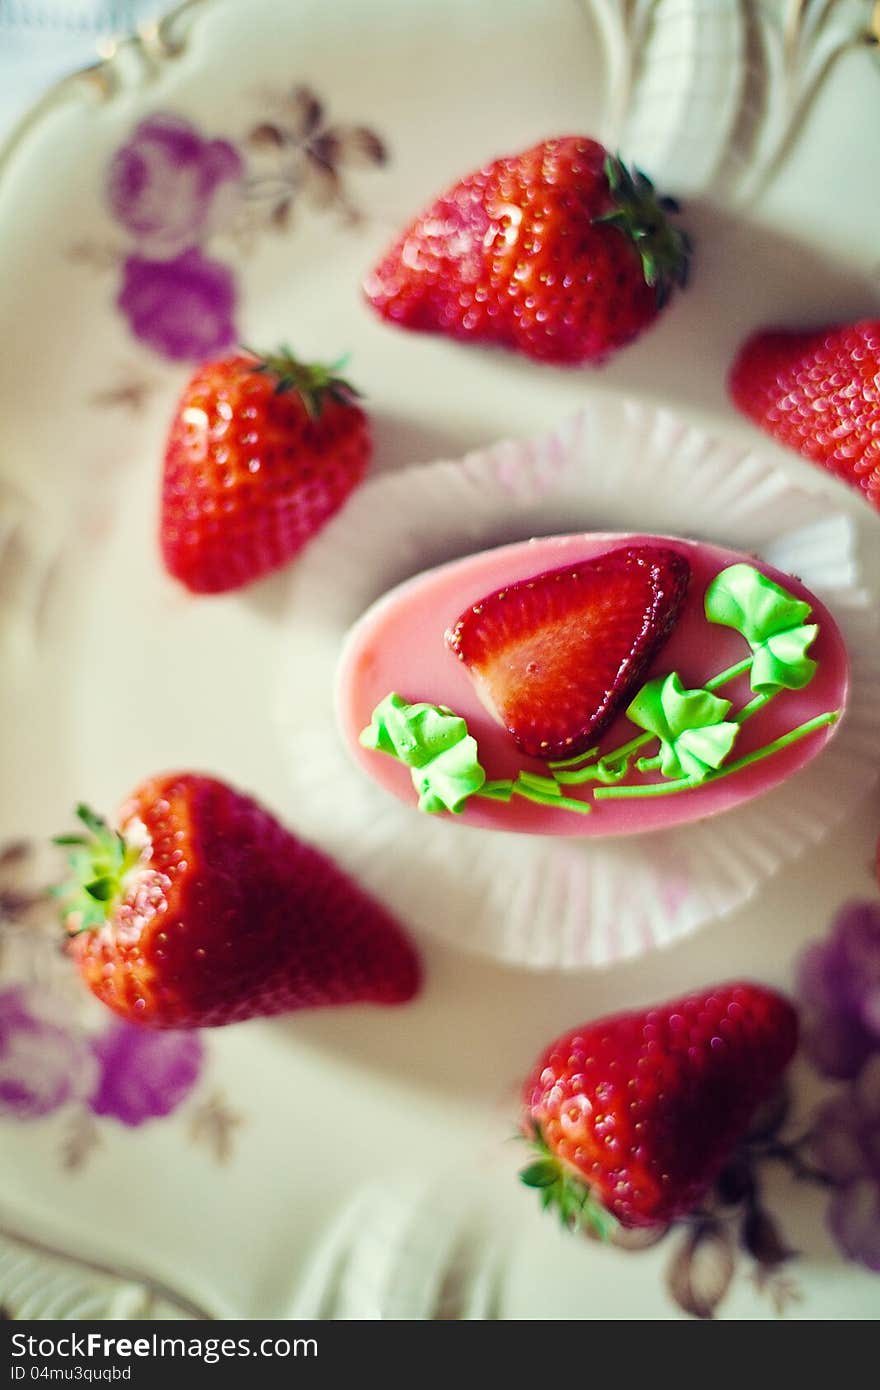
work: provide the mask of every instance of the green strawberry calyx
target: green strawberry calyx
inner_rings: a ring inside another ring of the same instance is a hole
[[[141,864],[144,847],[127,840],[87,806],[80,803],[75,812],[84,827],[84,833],[56,836],[52,843],[69,849],[68,862],[71,872],[67,881],[52,890],[54,895],[61,900],[63,916],[70,936],[98,928],[110,920],[116,907],[127,891],[131,874]]]
[[[613,206],[606,212],[594,218],[594,223],[615,226],[631,239],[641,259],[645,281],[655,292],[657,309],[662,308],[669,300],[674,289],[686,287],[693,246],[688,234],[670,221],[669,215],[679,212],[679,206],[674,199],[658,196],[650,179],[635,166],[630,170],[619,157],[607,154],[604,169]]]
[[[273,353],[263,354],[246,347],[242,349],[254,359],[252,371],[276,378],[275,393],[280,395],[294,390],[300,397],[310,419],[319,419],[327,399],[346,405],[360,398],[360,392],[341,374],[349,358],[343,357],[328,365],[301,362],[287,345],[282,345]]]
[[[602,1204],[589,1184],[563,1161],[552,1154],[537,1125],[533,1125],[528,1141],[535,1158],[518,1174],[523,1184],[539,1191],[543,1210],[555,1209],[564,1227],[574,1232],[585,1230],[605,1242],[610,1241],[620,1224],[615,1216]]]

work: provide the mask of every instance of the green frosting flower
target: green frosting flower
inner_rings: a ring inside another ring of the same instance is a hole
[[[685,690],[677,672],[648,682],[639,692],[626,711],[629,720],[659,738],[661,747],[657,758],[639,760],[637,766],[641,772],[659,767],[665,777],[675,779],[688,778],[695,786],[721,765],[729,753],[739,732],[739,724],[724,720],[732,704],[703,689]]]
[[[734,628],[743,634],[752,650],[753,656],[750,679],[752,689],[763,694],[781,689],[800,690],[810,683],[818,664],[805,653],[818,634],[818,625],[805,623],[811,612],[810,604],[797,599],[749,564],[740,563],[723,570],[710,584],[705,597],[705,612],[709,621]]]
[[[419,795],[419,809],[429,813],[445,811],[459,812],[468,798],[483,786],[487,775],[478,760],[477,742],[468,732],[465,720],[444,707],[427,704],[408,704],[399,694],[391,693],[373,711],[370,725],[360,733],[359,742],[366,748],[387,753],[410,767],[413,783]]]

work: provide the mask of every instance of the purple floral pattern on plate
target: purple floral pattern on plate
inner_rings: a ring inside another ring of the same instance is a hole
[[[224,238],[234,252],[244,253],[259,232],[288,230],[296,203],[337,212],[345,223],[356,224],[360,215],[344,184],[345,167],[382,165],[388,157],[383,141],[368,126],[327,122],[323,103],[308,86],[298,85],[269,101],[271,117],[249,127],[239,144],[204,133],[178,113],[159,111],[140,121],[109,161],[104,192],[107,208],[126,241],[119,247],[81,243],[69,249],[72,258],[97,270],[111,269],[122,277],[115,301],[134,337],[161,357],[174,361],[200,361],[222,352],[237,342],[238,285],[234,266],[214,254],[214,242]]]
[[[834,1078],[854,1078],[869,1056],[880,1049],[880,903],[865,901],[846,904],[835,917],[829,937],[810,946],[802,955],[798,970],[798,990],[802,1005],[802,1043],[812,1062],[822,1074]]]
[[[234,273],[222,263],[205,258],[197,248],[190,248],[172,260],[146,260],[138,256],[129,256],[124,263],[123,282],[117,300],[136,337],[162,355],[173,360],[197,360],[207,358],[231,346],[237,340],[234,318],[236,295]]]
[[[39,1119],[80,1098],[97,1070],[87,1044],[64,1028],[40,1016],[29,991],[20,986],[0,992],[0,1117],[20,1120]]]
[[[186,1100],[198,1081],[204,1057],[204,1046],[198,1034],[189,1032],[151,1031],[118,1021],[92,1042],[93,1052],[100,1066],[98,1085],[88,1101],[89,1108],[95,1115],[112,1117],[128,1127],[137,1127],[149,1120],[169,1115]]]
[[[114,155],[108,172],[107,199],[112,215],[137,242],[141,255],[153,260],[170,258],[204,240],[211,232],[224,226],[233,214],[245,170],[243,158],[229,141],[204,138],[187,120],[170,113],[156,113],[139,124],[128,141]]]

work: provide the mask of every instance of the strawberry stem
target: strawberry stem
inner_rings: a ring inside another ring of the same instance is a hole
[[[347,355],[328,365],[317,363],[308,364],[299,360],[287,345],[282,345],[274,353],[262,354],[244,346],[242,350],[254,359],[252,371],[276,377],[275,395],[294,390],[300,397],[310,419],[319,419],[327,399],[343,404],[349,404],[360,397],[360,393],[341,373],[348,361]]]
[[[645,282],[654,289],[658,310],[667,303],[675,287],[684,288],[687,284],[692,244],[686,233],[671,223],[668,214],[679,212],[678,205],[671,199],[658,197],[650,179],[634,165],[631,171],[619,157],[608,154],[605,160],[604,168],[612,205],[609,211],[593,219],[595,223],[615,226],[631,240],[641,259]]]
[[[117,903],[125,892],[127,877],[141,860],[142,849],[130,844],[87,806],[80,804],[76,809],[77,816],[86,828],[86,835],[62,835],[54,838],[53,843],[70,849],[68,863],[72,872],[68,881],[53,890],[53,895],[61,899],[63,917],[70,936],[99,927],[111,917]]]
[[[546,1210],[554,1206],[566,1230],[577,1231],[587,1228],[604,1241],[610,1240],[619,1226],[617,1218],[603,1206],[588,1183],[572,1171],[551,1153],[536,1124],[529,1142],[536,1155],[535,1159],[520,1172],[519,1176],[524,1185],[539,1190],[542,1207]]]

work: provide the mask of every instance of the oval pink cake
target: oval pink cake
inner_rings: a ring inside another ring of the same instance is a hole
[[[843,639],[827,608],[796,579],[740,553],[675,537],[590,533],[527,541],[480,553],[421,574],[379,599],[351,629],[340,661],[335,698],[345,742],[366,774],[414,809],[479,827],[533,834],[604,836],[647,831],[715,815],[770,790],[817,756],[833,734],[847,702],[848,662]],[[551,708],[551,692],[558,691],[560,709]]]

